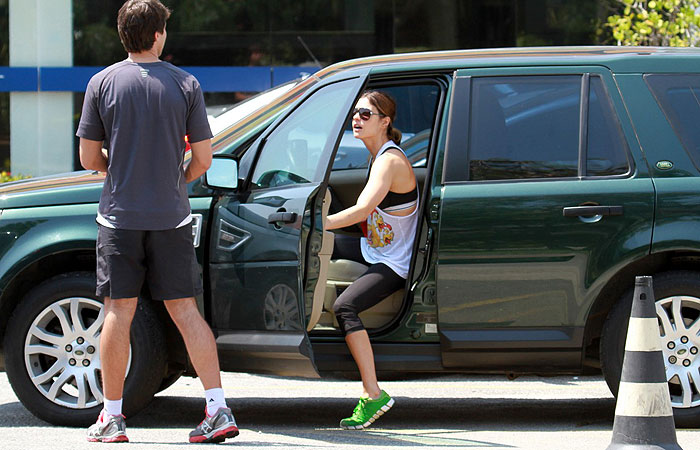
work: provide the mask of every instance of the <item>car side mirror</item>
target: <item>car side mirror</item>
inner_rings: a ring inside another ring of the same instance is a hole
[[[236,189],[238,185],[238,165],[236,160],[228,157],[217,157],[216,154],[212,160],[212,164],[205,174],[205,178],[204,182],[207,187],[215,189],[230,190]]]

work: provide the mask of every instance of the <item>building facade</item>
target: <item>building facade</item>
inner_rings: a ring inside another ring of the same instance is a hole
[[[553,45],[587,45],[602,41],[595,31],[609,13],[607,0],[214,0],[162,0],[174,12],[168,23],[168,38],[162,58],[194,73],[201,80],[207,105],[235,103],[251,94],[341,60],[377,54],[465,48]],[[102,68],[126,57],[116,31],[116,15],[124,0],[0,0],[0,169],[35,176],[78,169],[76,129],[85,86],[90,76]]]

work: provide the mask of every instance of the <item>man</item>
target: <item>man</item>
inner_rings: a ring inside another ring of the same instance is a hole
[[[190,435],[189,442],[219,442],[238,435],[238,429],[221,387],[217,350],[212,332],[199,313],[194,297],[203,291],[193,247],[190,210],[186,184],[202,175],[212,163],[211,136],[200,86],[193,76],[159,59],[167,37],[165,26],[171,12],[158,0],[128,0],[118,11],[118,33],[129,58],[109,67],[94,76],[88,84],[78,131],[81,163],[87,169],[107,172],[98,211],[97,268],[97,295],[104,298],[104,321],[100,344],[104,397],[104,408],[97,421],[88,431],[88,441],[127,442],[124,417],[121,411],[123,388],[129,352],[131,323],[143,283],[147,283],[152,299],[164,301],[166,308],[182,335],[192,363],[204,386],[207,405],[205,419]],[[188,166],[184,164],[184,136],[189,135],[192,156]]]

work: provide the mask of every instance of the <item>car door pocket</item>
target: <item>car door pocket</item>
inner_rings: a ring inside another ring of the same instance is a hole
[[[275,228],[280,229],[284,224],[288,224],[296,222],[298,216],[296,212],[288,212],[282,208],[276,212],[269,215],[268,218],[268,223],[273,225]]]

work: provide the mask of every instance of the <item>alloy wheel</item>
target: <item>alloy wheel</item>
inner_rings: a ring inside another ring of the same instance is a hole
[[[25,339],[24,356],[26,369],[32,382],[39,392],[55,404],[71,408],[84,409],[96,406],[103,402],[103,394],[101,382],[100,345],[100,336],[104,319],[103,305],[96,300],[82,297],[71,297],[57,300],[41,311],[30,326]],[[127,374],[131,364],[131,352],[130,350]]]
[[[271,330],[295,330],[300,329],[300,323],[299,308],[295,292],[288,286],[284,284],[277,284],[270,289],[266,294],[264,303],[265,307],[264,312],[264,317],[266,329]]]
[[[676,408],[691,408],[700,405],[700,358],[698,354],[700,349],[700,298],[689,296],[672,296],[656,301],[656,310],[659,321],[663,353],[672,406]]]

